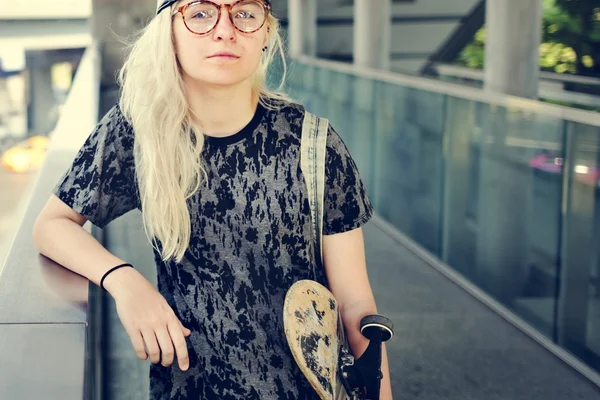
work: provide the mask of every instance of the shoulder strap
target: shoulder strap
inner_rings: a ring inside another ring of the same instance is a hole
[[[301,169],[306,181],[308,192],[312,222],[313,233],[316,238],[316,243],[317,259],[320,264],[320,268],[324,268],[321,242],[322,240],[324,200],[325,172],[326,146],[329,127],[329,121],[323,118],[319,118],[312,114],[306,111],[303,124],[301,143]],[[335,383],[334,396],[334,400],[349,400],[351,399],[347,394],[338,376]],[[341,318],[341,314],[338,314],[338,334],[340,343],[344,343],[348,349],[349,346],[343,323]]]
[[[326,147],[329,124],[328,120],[305,111],[302,130],[301,145],[301,169],[306,181],[308,192],[314,237],[316,238],[318,260],[323,267],[321,240],[322,242],[323,216],[323,209],[325,178],[325,163]]]

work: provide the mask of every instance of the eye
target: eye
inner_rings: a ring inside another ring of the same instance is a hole
[[[253,13],[248,11],[241,11],[236,14],[235,18],[244,19],[254,19],[255,17]]]
[[[188,7],[185,13],[185,17],[189,20],[197,20],[201,21],[216,18],[219,12],[214,6],[201,3],[197,4],[193,4]]]
[[[205,11],[200,11],[202,12],[196,12],[193,16],[192,14],[192,18],[201,19],[211,18],[209,13]]]

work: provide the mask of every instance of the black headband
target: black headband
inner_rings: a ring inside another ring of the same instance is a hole
[[[157,15],[163,10],[171,6],[172,4],[177,2],[179,0],[164,0],[160,6],[158,8],[156,13]]]
[[[158,8],[156,14],[158,15],[160,12],[169,7],[174,3],[175,3],[180,0],[164,0],[160,6]],[[267,4],[270,4],[271,1],[269,0],[265,0],[263,1]]]

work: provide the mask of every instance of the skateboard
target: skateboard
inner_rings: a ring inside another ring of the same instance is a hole
[[[336,300],[331,292],[321,284],[310,280],[302,280],[293,284],[288,291],[284,303],[284,326],[286,338],[294,358],[300,369],[320,397],[325,400],[342,399],[379,400],[380,383],[383,376],[381,371],[382,343],[393,337],[393,323],[388,319],[379,315],[370,315],[363,318],[360,324],[361,333],[370,341],[367,349],[360,358],[354,359],[348,348]]]

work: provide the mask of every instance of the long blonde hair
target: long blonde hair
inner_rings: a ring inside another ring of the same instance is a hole
[[[189,245],[191,234],[191,223],[187,200],[197,192],[206,177],[201,155],[204,147],[204,137],[200,128],[191,117],[184,89],[184,82],[179,69],[174,49],[171,14],[168,9],[158,15],[138,33],[137,38],[129,46],[129,53],[118,76],[121,91],[119,103],[123,113],[135,132],[134,150],[136,174],[138,182],[145,231],[153,246],[160,253],[163,260],[175,259],[181,261]],[[253,93],[266,108],[274,108],[278,100],[290,100],[281,90],[284,83],[286,70],[284,50],[277,19],[270,14],[266,22],[269,29],[268,47],[252,79]],[[280,87],[275,90],[269,90],[266,81],[268,68],[277,53],[282,59],[284,72]]]

